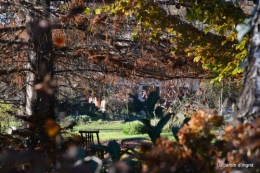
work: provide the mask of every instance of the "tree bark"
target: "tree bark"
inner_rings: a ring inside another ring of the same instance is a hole
[[[41,144],[44,144],[49,138],[45,132],[45,123],[47,119],[55,120],[56,118],[54,110],[55,106],[55,98],[53,90],[52,80],[53,76],[53,62],[54,60],[52,54],[52,40],[51,29],[49,17],[50,0],[40,0],[43,11],[43,15],[41,18],[31,17],[31,20],[27,20],[26,27],[29,38],[28,45],[29,49],[28,54],[28,68],[30,69],[27,75],[26,96],[26,114],[28,115],[28,119],[29,125],[27,125],[28,130],[36,135],[31,135],[27,146],[33,147],[33,148],[39,145],[38,141],[41,141]],[[46,150],[51,151],[50,147]]]
[[[35,50],[34,49],[33,41],[33,37],[30,37],[28,41],[28,57],[27,68],[28,70],[26,76],[26,98],[25,113],[27,117],[32,115],[33,113],[33,109],[36,97],[36,92],[35,94],[34,87],[36,78],[35,74],[36,68],[36,59],[37,59]],[[26,24],[27,24],[33,21],[34,19],[32,15],[29,11],[25,10],[24,9],[24,13],[26,17],[26,21],[25,19]],[[29,35],[29,31],[27,30],[28,35]]]
[[[259,0],[252,18],[251,25],[251,30],[249,42],[248,51],[247,63],[244,74],[243,86],[239,99],[237,100],[235,112],[234,114],[236,119],[239,120],[244,123],[250,123],[260,115],[260,34],[260,5]]]
[[[28,63],[27,67],[31,70],[27,74],[26,97],[26,113],[28,116],[35,115],[39,116],[44,114],[46,118],[49,117],[54,118],[54,97],[52,93],[47,92],[52,89],[50,85],[47,85],[50,83],[53,76],[53,66],[52,45],[52,41],[51,28],[49,20],[48,21],[49,16],[50,0],[40,0],[43,11],[43,18],[38,19],[33,17],[27,20],[26,28],[29,36],[29,40]],[[40,89],[36,92],[34,90],[34,86],[39,85]],[[48,78],[48,81],[45,80]]]
[[[29,47],[28,55],[28,59],[27,68],[30,70],[27,72],[26,79],[26,105],[25,110],[26,116],[31,116],[33,113],[33,104],[35,101],[35,94],[34,90],[35,76],[33,66],[34,62],[36,59],[36,53],[30,48]]]

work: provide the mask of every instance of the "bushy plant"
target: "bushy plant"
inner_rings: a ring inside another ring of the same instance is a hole
[[[98,119],[97,121],[98,123],[102,123],[104,121],[102,119]]]
[[[175,127],[173,129],[177,141],[176,142],[163,138],[158,138],[154,147],[141,146],[141,151],[142,153],[140,159],[144,160],[142,167],[142,172],[155,172],[153,173],[168,172],[184,173],[187,172],[206,172],[210,173],[231,172],[259,172],[260,168],[260,159],[259,155],[260,145],[259,141],[260,137],[259,133],[260,119],[255,122],[255,124],[251,124],[241,125],[234,127],[230,125],[225,128],[225,133],[221,139],[217,139],[211,129],[213,126],[220,127],[224,122],[222,116],[210,115],[202,111],[199,111],[193,115],[190,121],[186,123],[183,127],[179,129]]]
[[[167,123],[171,117],[172,115],[172,113],[170,113],[162,117],[157,124],[156,126],[156,123],[155,106],[159,99],[159,92],[156,90],[149,94],[148,98],[145,102],[141,102],[138,98],[132,95],[130,95],[136,103],[138,103],[143,109],[145,113],[145,118],[135,117],[137,116],[129,116],[129,117],[125,122],[129,121],[133,121],[137,120],[141,122],[146,128],[147,129],[147,133],[149,137],[153,144],[155,144],[157,138],[159,138],[163,128]],[[151,124],[151,119],[154,115],[154,125]]]
[[[147,129],[143,124],[139,123],[133,123],[129,126],[126,126],[124,127],[122,132],[125,134],[130,135],[135,135],[147,133]]]
[[[90,117],[91,116],[85,115],[79,115],[78,117],[77,115],[77,120],[79,124],[83,124],[87,123]]]
[[[0,122],[0,133],[6,133],[8,129],[7,125],[4,123]]]
[[[61,122],[62,124],[69,121],[75,121],[75,117],[73,116],[66,116],[65,118],[61,120]]]

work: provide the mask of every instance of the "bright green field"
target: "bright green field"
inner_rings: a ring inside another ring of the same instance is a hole
[[[105,141],[113,139],[120,139],[118,140],[123,139],[131,138],[140,137],[144,137],[149,139],[149,138],[147,134],[139,135],[128,135],[124,134],[121,132],[116,132],[104,131],[100,131],[100,139],[101,141]],[[172,137],[172,133],[163,132],[162,134],[161,132],[161,136],[164,137],[168,137],[170,139],[174,140],[173,135]]]
[[[90,123],[92,124],[78,125],[73,128],[73,133],[76,134],[77,134],[79,130],[98,130],[100,131],[99,135],[100,139],[100,141],[105,141],[113,139],[117,140],[129,138],[142,137],[149,138],[147,134],[137,135],[127,135],[122,132],[123,128],[126,127],[127,127],[132,124],[138,122],[124,123],[119,123],[121,122],[110,124],[94,122]],[[162,137],[167,137],[170,139],[174,140],[174,138],[171,132],[167,132],[163,131],[161,134]]]

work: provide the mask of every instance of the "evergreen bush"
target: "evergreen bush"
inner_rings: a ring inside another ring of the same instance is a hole
[[[147,133],[147,129],[143,124],[139,123],[132,123],[130,127],[126,126],[123,128],[123,133],[129,135],[134,135],[143,134]]]

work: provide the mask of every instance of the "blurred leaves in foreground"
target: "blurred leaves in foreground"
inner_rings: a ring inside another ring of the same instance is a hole
[[[147,145],[147,141],[142,144],[140,148],[132,147],[123,148],[124,143],[135,140],[146,140],[144,139],[127,139],[122,141],[121,144],[114,141],[110,141],[107,146],[103,145],[93,145],[92,147],[104,150],[107,154],[103,161],[95,156],[88,156],[84,155],[84,149],[78,146],[78,141],[65,141],[54,151],[56,155],[49,155],[43,150],[30,150],[25,147],[10,145],[14,143],[18,141],[13,138],[6,138],[10,142],[2,146],[0,156],[1,172],[60,172],[64,173],[75,172],[93,172],[97,173],[102,172],[108,172],[112,173],[119,172],[151,172],[158,173],[165,172],[188,173],[195,172],[220,173],[236,171],[243,173],[245,172],[254,173],[260,170],[260,118],[251,124],[239,125],[238,126],[224,125],[223,116],[218,116],[216,112],[212,114],[199,110],[182,124],[181,128],[173,131],[178,140],[174,141],[164,138],[158,137],[155,143]],[[50,138],[56,133],[57,125],[51,120],[46,120],[46,131]],[[225,131],[222,135],[216,135],[216,130]]]

